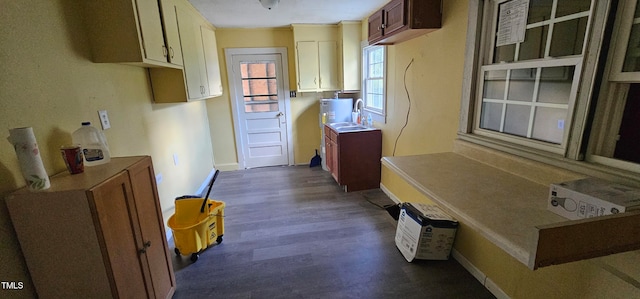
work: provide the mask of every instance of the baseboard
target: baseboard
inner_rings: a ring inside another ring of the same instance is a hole
[[[394,194],[387,188],[385,187],[383,183],[380,183],[380,189],[391,199],[396,203],[402,203],[402,201]]]
[[[451,256],[457,261],[488,290],[495,296],[499,299],[510,299],[510,297],[496,284],[489,278],[485,274],[462,255],[454,249],[452,249]],[[391,199],[396,203],[400,203],[403,201],[381,183],[379,188]]]
[[[221,171],[235,171],[240,169],[238,163],[228,163],[226,164],[215,164],[215,168]]]
[[[206,191],[208,190],[210,182],[213,177],[215,173],[216,169],[215,168],[211,170],[211,171],[204,181],[205,182],[202,182],[200,186],[196,192],[193,194],[196,194],[202,197],[203,197],[206,195]]]
[[[496,284],[489,278],[479,269],[475,266],[461,254],[456,250],[452,248],[451,256],[469,272],[473,276],[482,284],[484,285],[486,289],[490,291],[496,298],[501,299],[510,299],[510,297]]]

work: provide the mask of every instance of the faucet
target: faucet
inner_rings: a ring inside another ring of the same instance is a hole
[[[354,106],[354,112],[358,113],[357,114],[357,123],[360,124],[362,123],[362,109],[364,104],[362,99],[357,99]],[[357,105],[360,103],[360,106]]]

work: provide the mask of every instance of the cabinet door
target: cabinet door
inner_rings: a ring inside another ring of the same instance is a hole
[[[203,49],[205,60],[207,81],[209,90],[209,96],[221,96],[223,91],[221,81],[219,61],[215,32],[209,28],[203,26],[201,28],[201,32],[203,44]]]
[[[383,27],[382,29],[383,21],[383,10],[381,9],[369,17],[368,24],[368,40],[370,44],[382,38],[383,34]]]
[[[325,165],[327,169],[331,174],[332,172],[332,167],[333,167],[332,163],[333,157],[333,153],[331,149],[331,143],[328,135],[325,135],[324,141],[325,153]]]
[[[384,26],[383,35],[388,35],[400,29],[406,25],[405,10],[405,0],[394,0],[386,5],[383,9],[384,11]]]
[[[317,91],[319,85],[318,78],[319,71],[318,58],[318,44],[314,41],[301,41],[296,43],[298,75],[298,87],[299,91]]]
[[[122,172],[88,191],[96,212],[95,216],[99,224],[101,248],[105,257],[105,262],[111,270],[112,290],[121,298],[146,298],[151,295],[147,293],[144,279],[145,275],[138,252],[142,248],[141,235],[135,228],[138,223],[131,185],[126,172]]]
[[[167,62],[167,49],[165,44],[159,6],[157,0],[137,0],[137,10],[141,34],[143,41],[145,56],[148,59],[163,62]]]
[[[164,28],[166,40],[166,44],[168,51],[168,56],[169,62],[173,64],[183,66],[182,55],[182,50],[180,44],[180,40],[177,22],[176,12],[175,5],[173,0],[160,0]]]
[[[155,182],[155,176],[150,158],[136,164],[128,169],[129,177],[132,189],[141,235],[144,252],[141,256],[145,257],[149,270],[149,275],[147,278],[147,286],[153,286],[153,293],[152,297],[159,298],[169,298],[171,294],[175,291],[175,279],[169,253],[167,242],[165,237],[165,229]]]
[[[320,41],[318,44],[319,75],[320,79],[319,89],[323,91],[340,89],[338,77],[339,77],[338,68],[337,41]]]
[[[330,143],[332,160],[331,158],[331,171],[332,175],[336,181],[340,184],[341,184],[339,169],[339,163],[340,159],[339,154],[339,144],[335,141],[331,140]]]
[[[182,49],[185,77],[189,99],[200,99],[204,97],[206,93],[204,81],[206,74],[202,40],[200,30],[200,25],[194,21],[195,17],[191,16],[189,12],[182,10],[184,9],[176,8],[181,45]]]

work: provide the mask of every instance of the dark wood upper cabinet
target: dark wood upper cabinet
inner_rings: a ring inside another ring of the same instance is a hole
[[[369,29],[368,38],[369,44],[378,44],[382,45],[399,43],[441,28],[442,18],[442,0],[393,0],[377,11],[369,17]]]

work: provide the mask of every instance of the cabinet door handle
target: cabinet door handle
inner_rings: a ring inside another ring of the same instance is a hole
[[[383,23],[381,26],[382,29],[386,28],[386,25]]]
[[[170,54],[170,58],[173,59],[174,57],[174,51],[172,47],[170,45],[169,50]]]
[[[167,47],[164,45],[162,45],[163,55],[165,57],[169,56],[168,55]]]
[[[138,252],[140,254],[146,254],[147,248],[149,248],[151,246],[151,242],[149,241],[148,241],[143,244],[143,248],[139,249]]]

